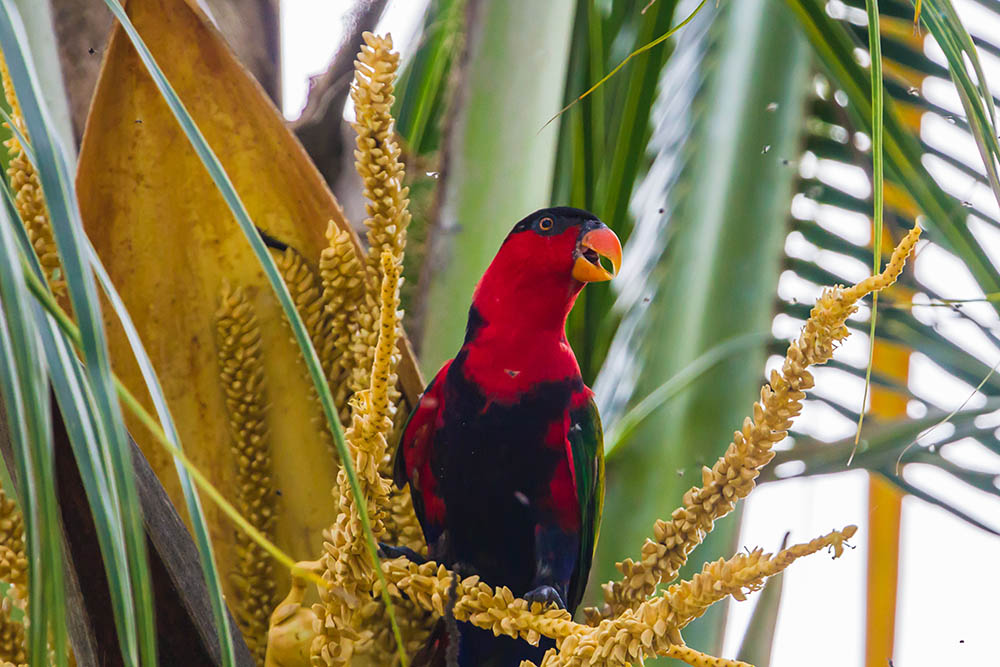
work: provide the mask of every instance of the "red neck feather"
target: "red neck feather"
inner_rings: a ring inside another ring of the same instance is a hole
[[[510,400],[539,382],[558,380],[579,375],[579,368],[565,335],[566,320],[584,283],[572,279],[573,253],[578,230],[571,227],[563,234],[545,238],[526,232],[509,237],[477,285],[473,299],[473,307],[481,321],[480,327],[474,321],[463,349],[467,352],[465,366],[467,375],[496,396],[496,400]]]

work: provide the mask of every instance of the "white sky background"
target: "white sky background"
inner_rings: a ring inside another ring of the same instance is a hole
[[[776,550],[785,532],[791,530],[791,542],[805,541],[853,522],[861,529],[852,542],[857,548],[835,561],[821,553],[797,562],[787,570],[771,667],[860,667],[864,661],[867,500],[867,474],[857,471],[804,479],[792,479],[760,486],[747,503],[740,545]],[[997,630],[1000,580],[994,573],[1000,560],[1000,540],[919,499],[907,497],[903,504],[899,592],[894,663],[896,667],[935,667],[954,664],[1000,665],[1000,634]],[[283,89],[285,117],[297,118],[306,100],[309,76],[323,72],[341,40],[343,14],[353,3],[340,0],[282,0]],[[928,406],[951,411],[968,398],[974,388],[946,373],[918,352],[911,357],[910,388],[922,401],[911,401],[908,411],[913,418],[925,414]],[[908,480],[953,503],[989,525],[1000,528],[1000,500],[954,480],[937,468],[913,465],[906,470]],[[916,279],[948,298],[966,299],[984,296],[966,268],[945,250],[922,241],[916,265]],[[916,314],[922,322],[937,325],[939,332],[992,366],[1000,357],[1000,349],[946,308],[927,308]],[[942,117],[925,116],[922,126],[923,139],[982,172],[980,157],[972,140]],[[412,47],[427,0],[391,0],[378,30],[391,32],[405,59]],[[870,229],[866,218],[829,210],[800,198],[792,211],[858,244],[869,243]],[[928,158],[926,166],[952,194],[1000,218],[993,192],[946,165]],[[831,440],[853,435],[854,424],[821,402],[808,401],[797,426],[811,435]],[[785,244],[788,255],[814,260],[852,282],[865,276],[870,267],[819,249],[794,232]],[[857,410],[864,384],[840,370],[818,369],[816,392]],[[826,161],[803,159],[801,169],[814,171],[822,180],[864,197],[870,186],[860,170]],[[1000,458],[978,443],[962,441],[944,448],[948,458],[1000,475]],[[1000,36],[1000,21],[970,0],[955,0],[955,6],[973,34]],[[732,604],[724,654],[733,658],[756,598]],[[779,297],[809,302],[815,298],[820,287],[787,272],[779,282]],[[949,81],[930,79],[919,93],[962,116],[961,106]],[[859,368],[867,363],[868,337],[857,333],[837,352],[837,358]],[[972,217],[969,224],[995,263],[1000,261],[1000,230]],[[965,310],[987,327],[1000,331],[1000,319],[988,304],[970,304]],[[774,321],[774,334],[785,339],[796,335],[802,322],[780,314]],[[983,54],[982,59],[989,81],[1000,82],[1000,59]],[[941,63],[940,49],[929,39],[925,53]],[[979,394],[968,405],[983,405]]]
[[[354,3],[349,0],[281,0],[282,79],[283,109],[285,116],[290,119],[298,118],[305,104],[309,87],[309,77],[324,72],[342,40],[345,14]],[[413,45],[413,39],[420,28],[420,22],[429,0],[389,0],[382,19],[377,27],[377,33],[391,33],[397,51],[407,58]]]

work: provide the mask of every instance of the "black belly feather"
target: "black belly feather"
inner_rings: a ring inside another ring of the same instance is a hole
[[[543,442],[551,424],[565,419],[573,393],[581,391],[583,384],[579,377],[540,384],[514,405],[488,402],[478,386],[467,379],[463,371],[464,354],[460,354],[452,365],[446,380],[444,399],[451,417],[436,431],[431,464],[447,509],[445,543],[432,546],[431,557],[448,565],[468,568],[493,585],[507,585],[518,597],[527,592],[536,574],[535,547],[535,528],[541,518],[540,502],[547,496],[556,467],[566,455],[565,449],[548,446]],[[567,553],[564,557],[576,560],[577,553]]]

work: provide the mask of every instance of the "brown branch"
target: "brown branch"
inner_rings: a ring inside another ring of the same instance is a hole
[[[388,0],[361,0],[347,19],[347,29],[334,57],[325,72],[312,79],[306,104],[299,118],[289,124],[327,182],[332,188],[352,156],[351,146],[342,131],[346,126],[342,117],[354,72],[354,59],[363,44],[363,33],[373,30]]]

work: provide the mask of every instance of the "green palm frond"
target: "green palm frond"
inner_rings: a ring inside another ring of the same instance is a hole
[[[472,23],[467,28],[467,61],[461,65],[461,91],[449,130],[438,194],[440,215],[431,229],[428,259],[434,276],[424,290],[421,366],[431,375],[461,346],[467,315],[465,304],[470,304],[473,288],[515,221],[548,203],[556,156],[557,127],[553,125],[538,131],[560,107],[571,35],[571,8],[564,4],[513,0],[509,2],[477,4]]]
[[[924,34],[912,28],[912,8],[908,3],[882,2],[882,29],[887,110],[886,134],[889,186],[897,195],[887,198],[886,231],[894,239],[918,221],[927,228],[930,243],[950,251],[973,275],[983,294],[992,291],[999,273],[989,258],[983,235],[975,233],[976,225],[995,226],[999,221],[991,188],[992,170],[954,148],[964,134],[969,145],[976,144],[989,165],[997,162],[991,98],[979,95],[964,66],[950,70],[928,55]],[[831,166],[848,165],[862,168],[870,183],[870,125],[865,121],[870,95],[854,84],[843,85],[847,71],[853,81],[862,71],[854,55],[865,39],[863,3],[839,5],[819,19],[822,3],[792,1],[801,15],[812,17],[822,27],[823,39],[811,36],[823,67],[834,78],[816,77],[805,152],[811,168],[802,170],[791,228],[797,236],[795,255],[786,261],[790,274],[814,287],[857,278],[844,272],[851,262],[868,261],[871,252],[855,224],[847,225],[846,215],[870,215],[870,198],[830,177]],[[942,303],[945,297],[974,298],[982,294],[942,295],[911,271],[905,274],[896,293],[880,299],[877,336],[928,356],[940,369],[970,386],[953,404],[958,405],[991,373],[993,351],[999,345],[994,308],[985,303],[938,307],[909,303]],[[881,473],[903,489],[993,532],[998,528],[975,519],[945,498],[906,479],[902,470],[910,463],[934,464],[957,479],[987,493],[1000,493],[991,475],[953,463],[940,454],[944,443],[919,443],[896,465],[900,453],[915,441],[926,419],[866,427],[855,464]],[[842,470],[847,460],[842,441],[825,447],[797,432],[793,448],[778,459],[801,461],[801,475]],[[947,3],[926,3],[935,16],[931,35],[955,46],[969,38]],[[997,442],[992,429],[957,430],[996,452]],[[784,295],[779,310],[798,321],[805,318],[808,308]],[[945,106],[949,81],[956,81],[966,97],[964,106]],[[991,375],[980,389],[988,406],[1000,389],[1000,382]],[[951,420],[965,423],[988,410],[973,403]],[[936,327],[942,318],[964,328],[966,338]],[[826,401],[846,417],[857,420],[857,407]],[[907,387],[891,387],[923,407],[927,402]],[[837,368],[861,379],[865,369],[843,362]],[[865,313],[849,324],[860,334],[867,330]],[[977,48],[996,54],[997,45],[976,37]],[[981,10],[1000,15],[998,3],[980,3]],[[976,184],[957,186],[949,171]],[[853,44],[850,57],[832,44]],[[975,124],[989,128],[986,139],[975,131]],[[973,71],[979,66],[970,59]]]
[[[614,566],[648,535],[655,519],[678,504],[685,490],[701,480],[701,466],[712,462],[729,441],[759,390],[785,235],[784,223],[796,176],[790,160],[799,152],[810,66],[808,44],[795,31],[790,14],[777,2],[761,1],[708,6],[680,33],[660,84],[650,148],[651,162],[629,205],[637,218],[625,248],[627,271],[622,272],[616,311],[622,318],[594,388],[611,434],[626,408],[639,404],[687,365],[729,339],[748,337],[755,341],[691,381],[684,391],[650,412],[609,460],[607,502],[595,577],[599,582],[616,576]],[[714,557],[729,550],[736,523],[731,518],[718,523],[700,553]],[[687,642],[711,651],[719,618],[707,615],[685,631]],[[691,3],[681,3],[677,14],[686,16]],[[777,43],[772,34],[792,36]]]
[[[864,2],[852,6],[808,0],[788,0],[799,23],[812,42],[817,59],[806,104],[801,107],[804,145],[777,157],[795,174],[795,186],[769,225],[780,228],[786,215],[790,235],[781,267],[790,286],[782,288],[775,312],[784,317],[782,335],[796,329],[788,322],[802,322],[821,286],[860,280],[871,261],[871,91],[867,70],[857,63],[867,44]],[[644,371],[663,382],[680,368],[650,370],[650,356],[660,346],[676,346],[668,328],[674,319],[685,332],[697,329],[690,316],[688,288],[703,284],[677,271],[669,261],[672,252],[709,261],[704,226],[698,243],[678,251],[687,219],[673,201],[690,196],[692,157],[710,150],[691,129],[711,107],[699,105],[699,94],[672,85],[671,71],[694,92],[702,82],[692,71],[706,56],[697,52],[698,30],[708,30],[708,18],[680,35],[660,87],[670,109],[658,122],[649,151],[659,151],[631,204],[637,220],[625,253],[631,265],[620,281],[617,311],[622,315],[596,387],[612,434],[625,410],[645,403],[657,387],[641,385]],[[900,2],[882,2],[886,108],[885,138],[887,174],[886,233],[896,240],[919,219],[928,229],[930,242],[953,253],[972,273],[984,293],[991,293],[1000,276],[968,218],[971,212],[989,226],[999,223],[991,198],[971,200],[946,191],[924,164],[944,163],[979,184],[978,193],[990,193],[989,173],[966,156],[956,157],[932,135],[920,135],[921,119],[939,120],[975,140],[959,108],[945,108],[920,89],[925,77],[936,77],[931,86],[947,85],[949,71],[924,53],[924,38],[912,32],[912,7]],[[974,388],[990,372],[993,362],[927,323],[927,307],[911,307],[909,301],[938,302],[947,296],[918,281],[912,270],[905,275],[896,296],[880,298],[877,336],[923,353],[945,371]],[[991,305],[967,304],[942,310],[989,344],[999,343]],[[621,438],[611,441],[617,445],[655,447],[674,431],[665,425],[646,434],[629,421],[633,445]],[[857,422],[860,395],[834,399],[814,397],[848,419]],[[967,483],[983,488],[982,477],[938,457],[932,460]],[[909,388],[875,370],[872,384],[900,392],[924,404]],[[829,366],[863,381],[866,367],[857,361],[835,360]],[[860,340],[867,340],[869,311],[864,310],[849,322]],[[656,450],[632,453],[617,450],[614,457],[635,458],[638,465],[652,465]],[[711,461],[725,438],[706,444],[701,463]],[[991,123],[991,103],[980,94],[980,122]],[[673,298],[657,303],[657,291],[678,281]],[[990,397],[1000,389],[1000,378],[992,376],[981,390]],[[878,468],[903,488],[914,488],[894,470]],[[692,382],[687,391],[697,394],[700,385],[710,386],[711,373]],[[961,24],[942,20],[936,31],[962,32]],[[972,38],[986,53],[1000,50],[985,39]],[[768,346],[770,354],[782,354],[786,343],[778,339]],[[747,247],[727,257],[730,262],[746,261]],[[703,307],[732,311],[720,298]],[[751,134],[754,122],[748,117],[740,136]],[[760,152],[771,154],[775,147],[762,140]],[[658,204],[647,193],[659,183]],[[779,100],[767,104],[774,114],[782,110]],[[773,188],[772,181],[758,175],[762,187]],[[862,452],[870,448],[870,439],[863,434]],[[990,140],[982,152],[995,157]],[[969,73],[955,68],[951,73],[960,78]],[[731,282],[730,288],[743,291],[747,287]],[[909,441],[895,443],[897,454]],[[997,3],[982,4],[1000,13]],[[975,103],[973,84],[967,96]],[[952,16],[934,4],[943,17]],[[674,450],[675,461],[686,457]],[[729,429],[739,424],[735,414]],[[806,466],[804,474],[820,469]]]
[[[634,216],[628,211],[632,193],[650,166],[644,155],[652,133],[652,115],[662,69],[672,55],[672,45],[667,41],[634,58],[615,76],[610,79],[560,117],[560,136],[552,201],[591,210],[626,242],[632,231]],[[608,3],[578,1],[564,99],[566,105],[572,103],[633,52],[671,30],[679,17],[687,17],[695,5],[678,10],[677,0],[658,1],[642,12],[647,0]],[[578,358],[585,381],[593,381],[606,354],[614,323],[604,320],[615,299],[609,285],[591,285],[580,297],[568,323],[568,335]]]
[[[145,537],[121,410],[112,381],[106,343],[95,285],[83,247],[82,229],[66,158],[58,143],[40,97],[38,82],[26,51],[27,40],[18,13],[9,0],[0,4],[0,41],[23,112],[37,163],[38,173],[45,195],[73,306],[81,332],[81,354],[85,363],[85,375],[94,400],[94,419],[112,501],[117,507],[117,519],[122,533],[127,560],[119,576],[123,587],[115,619],[127,629],[120,637],[124,656],[152,664],[156,656],[155,626],[152,609],[152,589],[146,555]],[[61,570],[60,539],[50,539],[46,549],[30,557],[42,567],[34,567],[30,582],[33,620],[31,648],[32,657],[44,655],[46,624],[52,624],[59,663],[65,662],[65,605],[60,584],[58,593],[61,604],[47,611],[33,604],[37,595],[40,603]],[[52,484],[51,470],[38,469],[30,476],[19,475],[19,483],[25,486]],[[41,376],[34,382],[35,404],[48,406],[47,378]],[[25,289],[23,272],[6,274],[7,289]],[[9,258],[3,262],[20,267],[12,240],[3,244]],[[25,327],[36,320],[27,310],[19,314],[18,326]],[[28,502],[21,505],[26,516],[47,506]],[[36,446],[51,449],[51,441],[33,439]],[[51,429],[46,406],[46,430]],[[98,513],[96,520],[109,518]],[[50,534],[35,532],[36,537]]]

